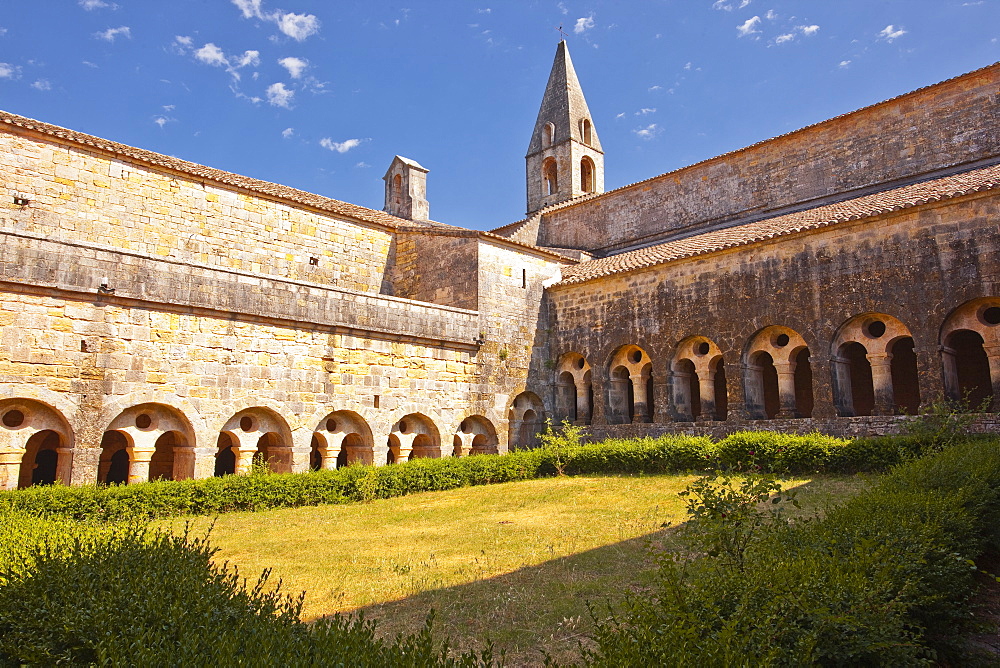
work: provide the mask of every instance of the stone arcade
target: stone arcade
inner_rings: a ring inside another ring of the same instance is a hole
[[[0,178],[3,183],[0,336],[0,487],[185,478],[246,472],[257,457],[279,471],[497,452],[532,444],[546,418],[588,424],[596,435],[686,432],[720,433],[750,426],[847,434],[897,429],[902,417],[940,396],[968,397],[996,413],[1000,396],[1000,63],[644,182],[603,193],[604,153],[565,44],[560,42],[527,153],[527,218],[488,233],[430,221],[424,167],[398,155],[386,173],[385,210],[378,211],[209,168],[0,111]],[[1000,430],[994,414],[984,413],[976,426]]]

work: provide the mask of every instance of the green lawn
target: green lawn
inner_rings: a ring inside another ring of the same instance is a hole
[[[367,616],[377,618],[385,635],[419,627],[431,607],[437,611],[436,630],[460,648],[480,647],[489,639],[506,650],[511,664],[522,665],[541,662],[540,648],[567,662],[579,656],[577,642],[590,628],[586,602],[601,602],[649,585],[651,578],[650,545],[670,548],[670,530],[664,526],[684,521],[683,503],[677,495],[693,477],[668,475],[636,477],[563,477],[418,494],[365,504],[337,505],[221,515],[213,521],[212,542],[222,549],[217,558],[236,564],[244,574],[254,577],[266,567],[283,580],[286,592],[306,591],[304,616],[309,619],[334,612],[363,610]],[[865,479],[845,475],[787,479],[786,488],[797,487],[804,511],[810,513],[832,501],[858,492]],[[201,531],[211,520],[188,520]],[[184,520],[166,522],[178,528]]]

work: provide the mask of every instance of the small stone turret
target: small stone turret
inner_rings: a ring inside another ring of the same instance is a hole
[[[426,176],[429,170],[412,160],[396,155],[383,179],[385,180],[385,202],[384,211],[398,217],[411,220],[429,220],[429,206],[426,196]]]
[[[591,118],[590,112],[572,63],[565,40],[561,41],[558,46],[526,157],[527,183],[527,211],[529,215],[544,207],[589,193],[604,192],[604,174],[603,151]]]

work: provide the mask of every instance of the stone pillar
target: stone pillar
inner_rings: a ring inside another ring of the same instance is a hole
[[[701,422],[713,421],[717,419],[717,409],[715,401],[715,377],[709,368],[698,372],[701,410],[697,420]]]
[[[0,490],[12,490],[18,488],[22,460],[26,449],[7,446],[2,450],[0,450]]]
[[[321,467],[324,470],[335,470],[337,467],[337,460],[341,451],[343,442],[346,437],[345,433],[326,433],[321,436],[325,444],[321,443],[319,450],[322,458]]]
[[[194,447],[174,446],[173,451],[173,467],[172,476],[173,480],[184,480],[194,477],[195,469],[196,452]]]
[[[1000,411],[1000,345],[984,345],[984,349],[987,355],[992,387],[992,401],[989,410],[993,412]]]
[[[152,457],[155,452],[155,448],[133,446],[126,448],[129,458],[129,465],[128,484],[134,484],[149,481],[150,469],[150,462]]]
[[[779,400],[779,411],[775,418],[784,419],[797,417],[794,375],[796,364],[793,360],[785,362],[773,362],[777,373]]]
[[[417,434],[401,434],[397,434],[400,443],[399,450],[396,461],[399,462],[407,461],[413,449],[413,443],[416,438]]]
[[[650,422],[650,418],[648,405],[645,379],[640,375],[638,382],[630,375],[630,382],[632,383],[634,404],[633,416],[632,423],[645,423]]]
[[[678,421],[692,421],[696,418],[693,413],[693,397],[690,396],[691,392],[690,374],[685,371],[678,371],[676,370],[672,372],[673,391],[673,411]]]
[[[56,449],[57,455],[57,462],[56,479],[59,483],[67,485],[71,483],[73,456],[74,452],[72,448],[61,447]]]
[[[655,414],[653,418],[656,423],[665,424],[672,422],[671,407],[673,403],[670,397],[670,385],[668,381],[658,382],[654,382],[655,408]]]
[[[853,395],[851,387],[850,368],[849,361],[845,358],[835,356],[831,358],[831,366],[833,382],[834,404],[839,416],[854,416],[853,403]]]
[[[814,403],[812,414],[813,419],[829,419],[837,416],[837,410],[834,402],[832,380],[833,371],[830,365],[829,359],[815,354],[810,359],[810,364],[812,368],[812,391]]]
[[[236,457],[234,474],[239,475],[245,475],[249,474],[252,468],[253,461],[253,457],[257,450],[256,446],[243,447],[241,443],[238,447],[234,448]]]
[[[575,424],[582,425],[590,424],[591,419],[591,410],[589,398],[589,387],[581,381],[576,386],[576,419]]]
[[[866,355],[871,365],[874,395],[874,402],[873,415],[893,415],[896,411],[892,380],[891,367],[892,353],[871,353]]]

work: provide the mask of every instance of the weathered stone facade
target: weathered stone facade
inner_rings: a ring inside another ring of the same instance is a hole
[[[688,432],[720,434],[748,426],[849,434],[897,430],[903,417],[940,396],[969,396],[996,412],[1000,388],[1000,150],[996,132],[1000,64],[642,183],[603,194],[603,152],[564,44],[560,44],[526,159],[529,219],[486,233],[429,221],[425,168],[397,155],[386,175],[386,211],[376,211],[170,158],[0,112],[0,177],[6,190],[0,209],[0,488],[55,481],[76,484],[198,477],[247,471],[256,456],[278,471],[496,451],[532,443],[546,418],[590,424],[595,435]],[[997,419],[985,415],[978,428],[996,431]]]

